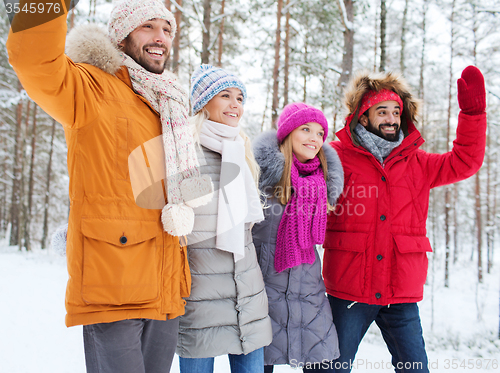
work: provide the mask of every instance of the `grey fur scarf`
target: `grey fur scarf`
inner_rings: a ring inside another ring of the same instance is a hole
[[[382,164],[392,151],[401,144],[404,138],[403,131],[400,131],[398,141],[389,141],[382,138],[366,130],[362,125],[358,123],[354,130],[359,140],[361,145],[367,150],[374,155],[375,158]]]
[[[272,195],[274,187],[279,181],[283,173],[285,162],[285,158],[279,149],[276,131],[268,131],[259,135],[253,142],[253,149],[255,158],[261,169],[261,174],[259,180],[259,189],[268,195]],[[328,201],[331,206],[335,204],[343,189],[344,185],[344,172],[339,158],[335,150],[329,144],[325,143],[323,149],[327,160],[328,172],[326,181]]]

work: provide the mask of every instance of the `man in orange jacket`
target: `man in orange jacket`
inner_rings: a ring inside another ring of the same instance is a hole
[[[87,372],[156,373],[169,371],[177,342],[178,316],[184,313],[184,298],[190,294],[190,277],[185,247],[180,245],[179,238],[190,232],[194,218],[192,208],[207,201],[210,197],[193,199],[210,189],[210,180],[200,177],[195,151],[187,120],[187,96],[172,74],[164,69],[176,28],[174,17],[159,0],[122,0],[114,2],[107,32],[95,25],[80,26],[71,32],[66,43],[66,14],[69,1],[60,3],[39,1],[35,4],[22,0],[18,9],[33,9],[32,13],[21,11],[14,16],[7,44],[10,62],[29,96],[64,127],[68,150],[69,192],[71,205],[67,237],[67,262],[69,277],[66,294],[66,326],[83,325]],[[146,187],[137,174],[146,174]]]

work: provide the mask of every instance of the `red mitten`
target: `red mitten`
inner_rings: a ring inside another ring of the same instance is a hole
[[[458,92],[458,98],[459,106],[463,113],[470,115],[477,115],[483,113],[486,108],[486,96],[484,78],[479,69],[473,66],[468,66],[463,71],[460,79],[457,80]]]

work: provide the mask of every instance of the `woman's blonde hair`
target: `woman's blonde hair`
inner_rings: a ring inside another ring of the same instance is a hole
[[[290,133],[279,146],[280,151],[284,154],[285,162],[283,173],[280,180],[276,185],[274,191],[274,195],[282,205],[286,205],[290,199],[292,194],[291,177],[291,168],[293,160],[293,151]],[[328,170],[326,157],[323,148],[321,148],[317,154],[324,176],[325,181],[327,180]],[[329,211],[334,209],[327,201]]]
[[[240,135],[244,141],[245,152],[245,156],[246,162],[249,168],[256,185],[258,188],[258,184],[260,173],[260,168],[258,164],[255,159],[252,149],[250,138],[246,134],[240,126]],[[190,122],[192,126],[193,132],[193,136],[196,142],[199,146],[200,142],[200,135],[201,129],[203,122],[209,118],[209,112],[203,107],[197,114],[190,118]]]

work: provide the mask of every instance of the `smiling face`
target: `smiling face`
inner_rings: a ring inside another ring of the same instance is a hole
[[[226,88],[213,97],[204,107],[209,112],[209,120],[234,127],[238,126],[239,121],[244,112],[243,105],[243,95],[240,89],[236,88]]]
[[[292,146],[292,151],[299,162],[304,163],[316,156],[323,144],[324,129],[320,124],[312,122],[311,123],[307,123],[297,128],[290,133]]]
[[[383,101],[371,107],[368,111],[368,116],[364,114],[360,116],[359,121],[368,131],[373,133],[376,135],[389,141],[397,141],[399,138],[401,119],[400,115],[401,111],[401,108],[398,102],[394,101]]]
[[[172,43],[170,34],[171,26],[166,20],[155,18],[144,23],[133,31],[119,44],[122,48],[123,52],[131,57],[136,62],[148,71],[158,74],[163,73],[168,58]]]

